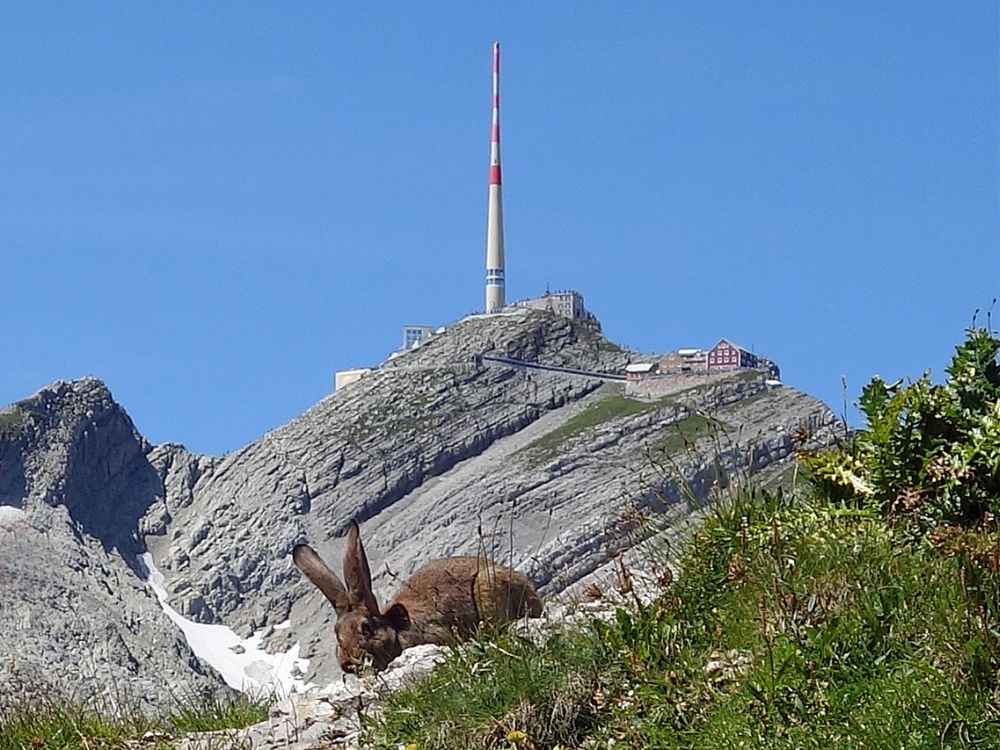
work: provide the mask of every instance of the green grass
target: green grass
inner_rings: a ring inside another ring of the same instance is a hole
[[[872,512],[814,497],[791,500],[784,494],[750,490],[717,511],[693,536],[681,560],[682,573],[663,598],[648,607],[618,611],[615,619],[538,646],[509,636],[456,653],[427,683],[393,697],[380,724],[368,730],[371,747],[392,748],[414,742],[418,748],[561,747],[678,748],[907,748],[1000,747],[1000,631],[998,627],[1000,531],[951,530],[937,543],[914,544],[906,532]]]
[[[718,423],[714,420],[701,414],[693,414],[688,417],[665,427],[660,434],[649,446],[652,450],[662,451],[667,454],[681,452],[699,439],[714,433],[717,428]]]
[[[229,701],[212,698],[188,697],[182,699],[177,707],[157,717],[149,716],[125,695],[100,703],[84,704],[54,695],[47,690],[37,689],[0,697],[0,750],[110,750],[136,747],[140,741],[144,747],[164,748],[174,746],[172,740],[187,732],[241,728],[264,720],[268,717],[269,699],[256,699],[240,695]]]
[[[540,647],[525,638],[506,633],[455,651],[449,660],[416,689],[405,690],[388,698],[383,719],[370,728],[364,747],[396,748],[414,743],[419,748],[509,748],[519,740],[520,734],[530,730],[530,740],[538,747],[575,747],[590,729],[596,715],[594,696],[600,689],[608,654],[594,632],[585,631],[567,635],[556,635]]]
[[[634,726],[622,716],[610,717],[603,734],[626,740],[627,747],[738,747],[742,744],[762,748],[999,746],[1000,726],[993,696],[1000,650],[994,633],[987,648],[977,655],[969,651],[969,632],[980,628],[980,612],[965,601],[958,562],[929,548],[911,546],[881,519],[856,510],[821,503],[787,505],[780,495],[737,504],[696,533],[676,588],[658,609],[625,615],[606,635],[624,652],[634,651],[650,633],[663,634],[633,667],[622,670],[622,682],[649,685],[632,708],[648,718]],[[734,664],[728,678],[715,683],[705,667],[720,659]]]
[[[130,740],[138,739],[147,731],[154,728],[153,724],[135,716],[121,716],[110,718],[104,713],[86,709],[67,701],[48,700],[42,703],[25,703],[15,706],[6,706],[0,716],[0,750],[55,750],[69,748],[84,750],[91,747],[110,748],[125,748]]]
[[[272,697],[266,696],[256,697],[246,694],[240,694],[229,701],[209,696],[204,697],[193,696],[182,701],[178,707],[166,713],[166,718],[172,727],[181,732],[201,732],[243,727],[262,722],[268,718],[268,707],[273,701]]]
[[[567,442],[574,440],[586,432],[606,423],[638,414],[657,410],[671,403],[668,398],[655,401],[642,401],[629,398],[619,394],[612,394],[590,405],[555,429],[535,440],[520,451],[530,457],[531,462],[537,464],[556,456]]]

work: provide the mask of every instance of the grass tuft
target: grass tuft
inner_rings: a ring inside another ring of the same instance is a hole
[[[239,695],[230,701],[191,695],[181,699],[176,707],[159,716],[151,716],[125,697],[119,696],[112,702],[107,701],[84,704],[57,695],[44,688],[31,688],[0,698],[0,750],[113,750],[132,747],[141,742],[144,747],[171,747],[179,736],[186,733],[240,728],[265,720],[268,714],[269,699]]]
[[[174,729],[182,733],[195,732],[202,732],[246,727],[268,719],[269,706],[273,703],[273,696],[253,696],[242,692],[230,700],[222,699],[217,696],[191,696],[182,701],[178,707],[166,713],[166,719]]]
[[[83,707],[71,701],[58,698],[31,699],[21,698],[15,702],[12,696],[0,710],[0,750],[49,750],[103,748],[124,748],[132,741],[157,728],[154,722],[143,719],[140,714],[120,711],[112,712]]]
[[[379,722],[370,729],[365,746],[395,748],[413,743],[420,748],[445,748],[576,747],[596,717],[595,695],[599,695],[607,653],[595,632],[583,632],[556,635],[540,647],[530,640],[508,633],[478,641],[452,653],[450,659],[422,684],[389,697]]]

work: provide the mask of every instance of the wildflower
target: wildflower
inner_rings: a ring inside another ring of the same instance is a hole
[[[509,742],[513,746],[518,747],[522,745],[527,738],[526,733],[520,730],[509,730],[506,735],[506,741]]]

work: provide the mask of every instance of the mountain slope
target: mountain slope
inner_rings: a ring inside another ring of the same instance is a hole
[[[82,541],[99,540],[101,550],[87,547],[98,560],[119,558],[128,569],[136,553],[149,551],[165,577],[173,606],[191,619],[225,622],[243,635],[265,626],[274,649],[301,641],[312,672],[320,681],[334,676],[332,610],[290,565],[290,547],[306,538],[338,568],[340,538],[350,520],[359,519],[375,574],[376,591],[384,598],[416,565],[441,555],[482,550],[529,573],[547,595],[555,594],[596,570],[634,541],[628,519],[636,506],[662,526],[689,512],[681,497],[688,487],[699,498],[708,498],[730,473],[748,469],[778,471],[805,426],[812,442],[829,442],[837,423],[829,408],[792,388],[769,386],[762,371],[680,381],[674,391],[643,400],[624,397],[623,384],[604,382],[600,373],[620,373],[630,356],[589,327],[548,313],[521,311],[515,314],[464,320],[416,350],[396,358],[243,449],[221,458],[194,456],[178,445],[150,446],[139,437],[99,449],[92,436],[107,433],[96,417],[67,432],[55,421],[0,440],[0,504],[34,508],[33,524],[47,512],[68,512]],[[498,359],[592,372],[591,376],[501,364]],[[79,382],[44,390],[32,400],[49,401],[52,393],[96,388]],[[108,628],[121,630],[121,623],[108,616]],[[270,630],[290,617],[292,628]],[[40,485],[63,488],[38,495]],[[17,560],[5,562],[16,574]],[[131,584],[143,573],[133,570]]]

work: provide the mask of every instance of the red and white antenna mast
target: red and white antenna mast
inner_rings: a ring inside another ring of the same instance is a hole
[[[492,119],[487,222],[486,265],[486,314],[498,313],[505,305],[505,267],[503,233],[501,183],[499,105],[499,42],[493,44],[493,76]]]

